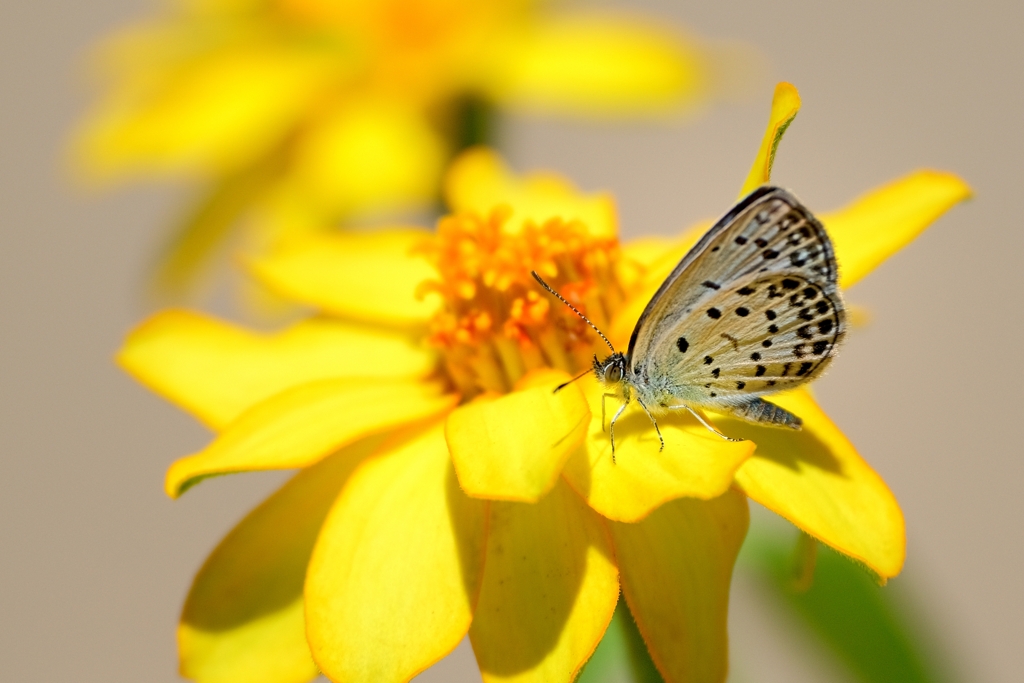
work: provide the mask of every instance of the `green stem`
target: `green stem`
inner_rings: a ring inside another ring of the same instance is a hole
[[[605,683],[629,681],[633,683],[664,683],[648,653],[646,646],[625,600],[620,598],[611,622],[605,634],[594,653],[579,675],[576,683]]]

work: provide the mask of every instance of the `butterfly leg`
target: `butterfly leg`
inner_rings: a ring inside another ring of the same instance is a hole
[[[703,416],[698,412],[686,404],[668,406],[669,410],[684,409],[691,413],[703,426],[720,437],[731,442],[736,442],[743,441],[743,439],[730,437],[722,433],[716,428]]]
[[[638,398],[637,399],[638,402],[644,410],[650,419],[655,429],[660,441],[660,445],[659,452],[663,451],[665,444],[664,439],[660,431],[660,429],[654,417],[643,402]]]
[[[618,395],[614,393],[604,393],[602,396],[602,431],[605,432],[606,416],[605,405],[607,397],[614,397],[618,398]]]
[[[609,425],[609,429],[612,453],[612,461],[615,465],[615,451],[614,428],[614,424],[623,412],[628,404],[628,402],[624,402],[613,417]]]

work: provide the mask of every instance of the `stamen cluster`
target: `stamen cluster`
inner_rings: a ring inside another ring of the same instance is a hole
[[[440,292],[446,304],[432,322],[430,342],[443,349],[449,377],[467,398],[483,392],[506,393],[527,371],[550,366],[573,374],[587,367],[594,352],[605,347],[587,325],[540,288],[529,272],[535,270],[599,327],[607,326],[611,312],[621,303],[623,295],[614,273],[619,254],[617,239],[593,237],[583,222],[552,217],[541,225],[529,220],[516,223],[508,206],[499,206],[485,217],[470,212],[443,217],[429,253],[439,271],[441,280],[424,283],[423,290]]]

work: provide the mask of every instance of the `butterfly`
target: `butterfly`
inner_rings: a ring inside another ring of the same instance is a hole
[[[602,361],[595,354],[592,370],[603,385],[623,402],[609,424],[614,461],[614,424],[631,401],[635,399],[651,419],[664,449],[665,445],[654,415],[685,409],[707,428],[727,440],[738,441],[718,431],[699,411],[706,408],[756,424],[801,429],[801,418],[761,397],[800,386],[821,375],[836,353],[846,332],[846,315],[838,284],[838,270],[832,243],[820,222],[788,190],[764,185],[745,197],[713,226],[680,261],[649,302],[635,325],[626,354],[616,351],[610,341],[584,315],[533,273],[538,282],[590,325],[612,350]]]

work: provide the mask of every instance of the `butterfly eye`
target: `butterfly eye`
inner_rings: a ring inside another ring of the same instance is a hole
[[[620,382],[622,378],[622,368],[618,365],[612,365],[607,369],[605,377],[607,382],[614,384]]]

